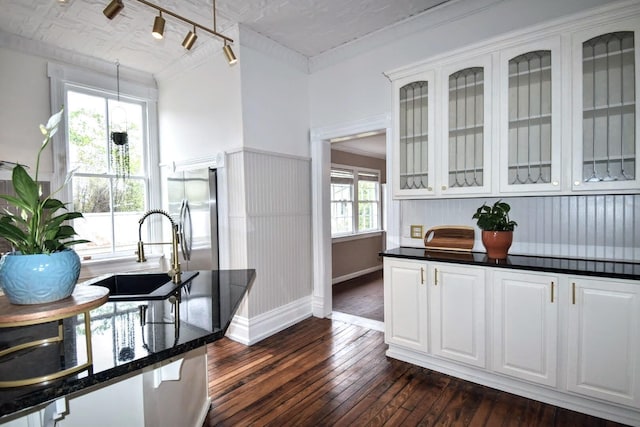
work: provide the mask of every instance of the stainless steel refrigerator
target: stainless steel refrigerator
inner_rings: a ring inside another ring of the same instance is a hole
[[[217,270],[219,265],[218,228],[217,201],[217,173],[215,169],[201,168],[174,173],[167,177],[167,187],[168,212],[178,225],[180,233],[180,263],[183,270]]]

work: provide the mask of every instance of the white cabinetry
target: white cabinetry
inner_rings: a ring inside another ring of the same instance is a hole
[[[571,277],[570,282],[570,302],[569,306],[567,384],[570,391],[618,403],[640,408],[640,285],[601,279],[589,279],[581,277]]]
[[[518,378],[550,386],[556,386],[557,382],[558,299],[558,277],[550,275],[493,270],[491,282],[493,287],[493,324],[492,328],[493,338],[492,347],[493,361],[492,366],[495,371]]]
[[[426,263],[417,261],[408,261],[384,258],[384,296],[385,338],[387,343],[397,344],[404,347],[420,351],[428,351],[428,315],[426,277]]]
[[[485,270],[481,268],[458,266],[449,264],[429,263],[429,293],[431,328],[431,347],[434,355],[480,367],[485,367]]]
[[[574,156],[573,177],[573,190],[598,190],[637,189],[640,185],[640,163],[638,159],[640,152],[640,117],[637,102],[640,97],[640,42],[637,37],[640,32],[640,21],[637,16],[622,21],[592,27],[572,34],[573,52],[573,90],[574,94],[573,117]]]
[[[425,71],[420,73],[400,78],[394,81],[393,86],[394,129],[395,141],[393,153],[393,169],[397,175],[393,182],[394,195],[399,197],[428,196],[434,194],[435,178],[435,148],[434,125],[435,79],[433,71]]]
[[[561,72],[560,37],[553,37],[502,50],[499,55],[500,127],[500,192],[506,193],[517,192],[561,191]]]
[[[421,63],[386,73],[393,82],[394,135],[393,166],[394,198],[471,197],[479,195],[508,196],[535,194],[576,194],[584,191],[630,193],[640,188],[640,112],[637,105],[640,94],[640,10],[635,3],[607,10],[529,30],[515,32],[487,43],[478,43]],[[419,98],[428,92],[428,102],[424,101],[418,110],[415,96],[403,96],[401,90],[422,81]]]
[[[441,143],[437,147],[443,147],[439,190],[443,195],[472,194],[487,194],[491,188],[491,126],[492,86],[491,55],[484,55],[444,66],[441,71],[442,96],[437,111],[442,112],[441,131]]]
[[[492,387],[560,406],[632,425],[640,425],[640,282],[539,272],[498,267],[476,266],[427,260],[416,260],[384,257],[385,315],[385,338],[388,345],[388,356]]]

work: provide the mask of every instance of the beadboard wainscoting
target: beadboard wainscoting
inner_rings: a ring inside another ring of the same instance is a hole
[[[582,195],[543,197],[515,197],[503,199],[511,205],[511,218],[519,223],[514,234],[514,241],[509,253],[555,256],[580,257],[603,259],[631,260],[636,261],[640,259],[640,195]],[[484,202],[491,205],[497,198],[475,198],[469,199],[409,200],[401,202],[402,246],[423,247],[423,241],[409,238],[409,229],[411,224],[420,224],[425,226],[425,231],[432,226],[450,224],[475,226],[476,230],[474,250],[484,251],[481,241],[480,231],[471,217],[478,207]]]
[[[285,328],[298,321],[311,315],[311,303],[309,297],[312,292],[310,159],[245,149],[228,154],[227,163],[229,204],[230,268],[256,268],[256,279],[230,330],[240,342],[252,343]],[[305,301],[301,309],[300,301]]]

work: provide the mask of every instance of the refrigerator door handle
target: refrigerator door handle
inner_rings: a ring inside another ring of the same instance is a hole
[[[181,241],[180,241],[183,257],[186,261],[190,261],[192,248],[193,237],[192,229],[191,214],[189,205],[188,200],[184,199],[182,202],[180,213],[181,237]]]

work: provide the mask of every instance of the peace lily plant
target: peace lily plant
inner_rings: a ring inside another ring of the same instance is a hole
[[[63,113],[62,109],[50,117],[46,125],[40,125],[40,129],[44,137],[43,143],[38,151],[34,179],[27,173],[24,167],[18,164],[12,170],[12,183],[16,196],[8,195],[0,195],[0,197],[16,208],[19,214],[15,214],[7,210],[0,214],[0,236],[10,242],[14,249],[22,255],[35,254],[48,254],[66,249],[73,245],[89,241],[80,239],[68,240],[77,234],[72,226],[64,222],[84,216],[79,212],[66,211],[66,204],[52,196],[63,188],[61,187],[46,197],[43,197],[42,186],[38,182],[39,166],[41,154],[56,133]],[[68,174],[63,187],[70,179],[72,174]]]

